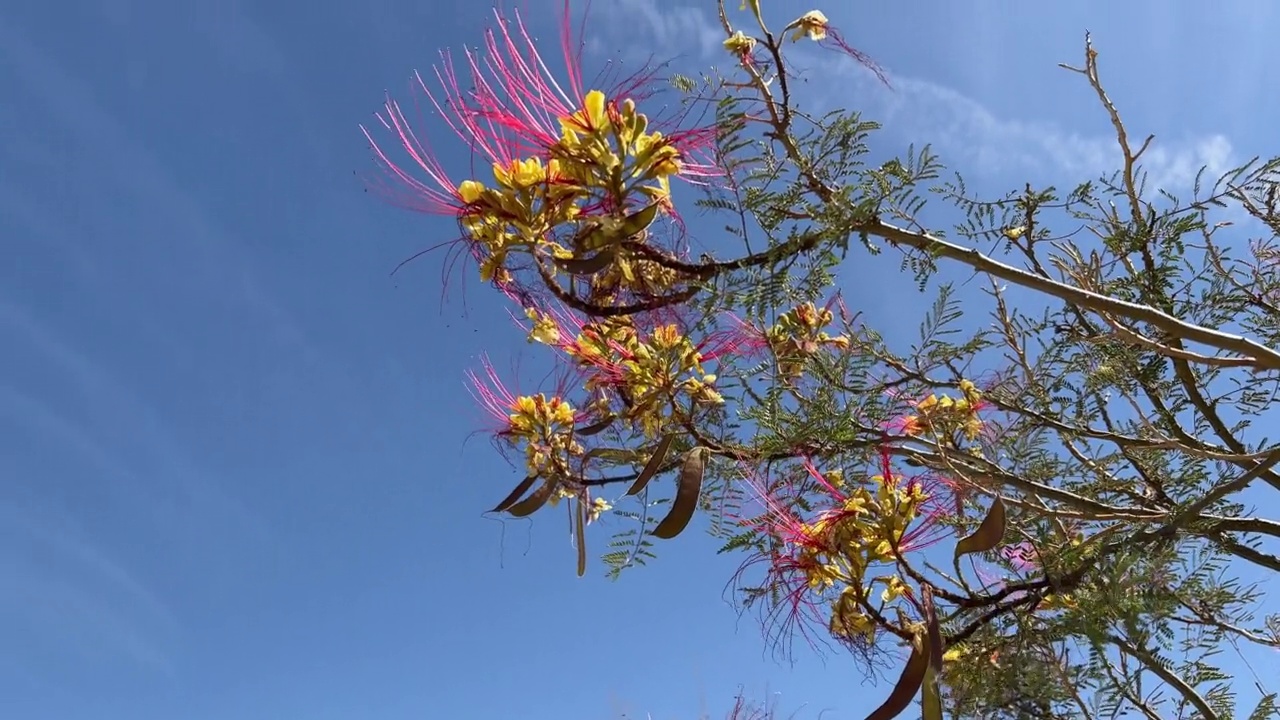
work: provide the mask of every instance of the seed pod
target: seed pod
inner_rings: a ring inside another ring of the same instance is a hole
[[[553,258],[555,265],[562,270],[572,275],[583,276],[590,276],[608,267],[615,260],[616,252],[612,249],[607,248],[590,257],[582,258]]]
[[[990,551],[998,547],[1003,538],[1006,527],[1006,514],[1004,505],[1001,499],[996,496],[986,516],[976,530],[970,535],[960,540],[955,547],[954,556],[957,559],[964,555]]]
[[[524,517],[529,515],[541,508],[548,502],[556,486],[554,480],[548,479],[544,484],[522,501],[508,508],[508,512],[514,517]]]
[[[583,577],[586,571],[587,559],[585,536],[585,528],[587,517],[587,506],[580,495],[577,505],[577,510],[575,527],[575,531],[577,550],[577,573],[578,577]]]
[[[576,429],[576,435],[584,437],[588,437],[599,433],[611,426],[615,420],[615,415],[608,414],[598,421],[589,425]]]
[[[867,716],[865,720],[893,720],[909,707],[922,685],[929,664],[928,659],[920,647],[915,647],[912,652],[896,684],[885,702]]]
[[[629,497],[640,493],[648,483],[655,475],[664,461],[675,436],[669,434],[663,436],[655,448],[654,452],[626,493]]]
[[[677,490],[671,509],[667,515],[652,532],[654,536],[663,539],[670,539],[675,537],[687,527],[696,510],[704,475],[708,450],[702,447],[695,447],[689,451],[682,466],[677,483]]]
[[[515,489],[489,512],[500,512],[509,508],[516,503],[519,498],[524,495],[537,479],[538,475],[530,475],[517,485]]]

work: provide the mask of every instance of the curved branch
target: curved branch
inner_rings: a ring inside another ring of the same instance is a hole
[[[1199,711],[1204,720],[1219,720],[1219,716],[1202,696],[1192,687],[1175,674],[1169,670],[1147,651],[1134,645],[1117,635],[1108,635],[1108,642],[1140,662],[1151,672],[1176,690]]]

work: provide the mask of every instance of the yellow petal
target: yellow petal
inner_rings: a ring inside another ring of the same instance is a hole
[[[458,193],[463,202],[469,204],[476,202],[480,197],[484,189],[483,184],[473,180],[468,180],[461,183],[458,188]]]
[[[605,127],[607,122],[607,118],[605,112],[606,98],[603,92],[596,90],[589,91],[584,99],[584,109],[586,113],[586,118],[592,129],[599,129]]]

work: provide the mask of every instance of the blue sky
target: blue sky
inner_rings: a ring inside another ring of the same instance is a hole
[[[473,282],[442,306],[437,258],[388,278],[399,260],[454,231],[453,221],[398,212],[365,193],[355,175],[371,166],[360,131],[389,89],[402,97],[411,70],[428,68],[440,47],[476,43],[487,16],[485,2],[387,0],[300,6],[259,1],[66,0],[60,4],[10,3],[0,10],[0,233],[7,260],[0,269],[0,636],[0,705],[4,717],[30,719],[531,718],[689,717],[724,712],[739,685],[810,717],[860,717],[887,689],[864,686],[841,657],[782,665],[766,656],[754,620],[739,620],[721,598],[734,561],[710,556],[713,545],[692,532],[666,545],[658,563],[616,582],[574,577],[567,533],[557,515],[503,524],[481,516],[517,477],[481,437],[466,439],[481,421],[462,379],[485,350],[502,366],[527,348],[492,295]],[[1266,150],[1280,119],[1280,96],[1259,91],[1280,53],[1268,40],[1280,7],[1260,0],[1220,5],[1094,1],[1045,6],[930,1],[822,7],[854,43],[891,71],[897,90],[888,94],[855,70],[816,60],[802,102],[857,105],[891,125],[877,142],[883,152],[930,140],[978,188],[997,193],[1031,180],[1067,184],[1110,166],[1109,129],[1083,83],[1054,64],[1080,61],[1083,30],[1093,30],[1108,86],[1132,128],[1160,136],[1154,172],[1175,188],[1202,162],[1221,168]],[[643,47],[690,68],[726,61],[717,51],[709,2],[597,0],[588,67],[610,52]],[[891,319],[920,305],[891,259],[850,262],[845,296]],[[551,2],[531,0],[536,32],[554,43]],[[765,0],[771,15],[785,22],[810,6]],[[455,145],[444,154],[461,172],[467,159]]]

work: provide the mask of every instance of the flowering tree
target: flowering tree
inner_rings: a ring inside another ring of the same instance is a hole
[[[1115,128],[1120,170],[1067,192],[1031,186],[995,199],[974,198],[926,148],[880,164],[867,161],[876,124],[851,110],[815,117],[795,101],[788,48],[809,40],[854,58],[889,83],[876,64],[849,45],[817,10],[775,27],[757,0],[732,8],[719,3],[731,73],[659,78],[660,67],[586,80],[566,1],[558,71],[515,16],[498,15],[481,48],[443,61],[415,87],[444,120],[429,139],[464,142],[492,168],[491,176],[453,177],[393,100],[366,132],[381,168],[379,189],[408,209],[458,218],[457,248],[476,261],[480,277],[518,307],[516,327],[559,359],[554,384],[517,393],[487,363],[469,378],[500,445],[518,455],[523,476],[491,510],[515,516],[567,510],[576,530],[577,573],[587,572],[590,525],[606,512],[627,522],[602,557],[609,574],[646,563],[699,514],[743,563],[736,587],[783,651],[796,636],[816,644],[832,638],[866,663],[886,656],[900,666],[901,678],[869,720],[896,717],[918,700],[925,718],[955,717],[1235,717],[1237,688],[1215,656],[1243,644],[1280,649],[1280,614],[1254,619],[1263,595],[1239,579],[1241,570],[1280,572],[1280,523],[1249,508],[1280,489],[1280,450],[1256,430],[1280,388],[1280,319],[1278,161],[1250,163],[1180,199],[1147,185],[1141,159],[1152,138],[1135,144],[1099,80],[1098,53],[1087,42],[1082,66],[1067,67],[1091,87]],[[836,270],[851,256],[888,250],[936,301],[909,347],[865,324],[842,300]],[[729,219],[722,237],[697,239],[712,250],[694,258],[682,212],[695,207]],[[950,264],[987,280],[986,301],[960,301],[940,274]],[[929,194],[964,213],[951,238],[929,223]],[[1275,687],[1258,682],[1248,718],[1280,717]],[[663,91],[682,95],[678,104],[655,102]]]

